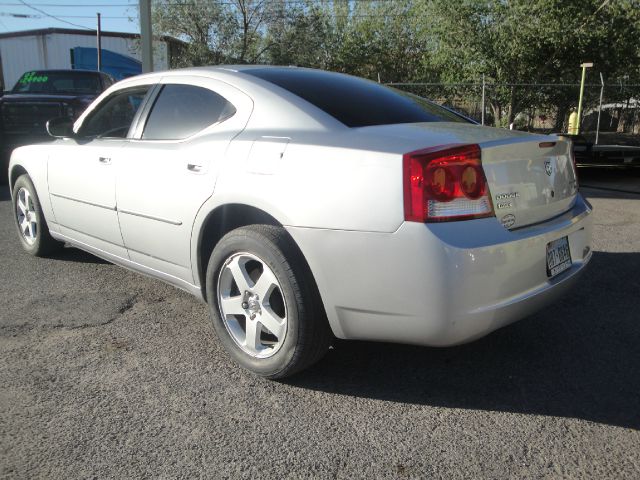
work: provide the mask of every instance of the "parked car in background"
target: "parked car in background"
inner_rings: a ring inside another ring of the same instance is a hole
[[[558,137],[572,141],[576,165],[580,167],[630,168],[640,168],[640,146],[636,144],[626,145],[615,142],[611,143],[604,143],[596,144],[588,139],[583,135],[556,134]]]
[[[534,312],[568,291],[591,258],[591,207],[578,191],[570,143],[558,138],[479,126],[425,99],[352,76],[294,67],[239,66],[189,69],[143,75],[121,81],[101,95],[74,123],[69,117],[49,121],[48,128],[55,142],[15,149],[10,164],[10,183],[18,235],[26,252],[46,256],[66,242],[118,264],[171,283],[208,302],[217,336],[233,360],[257,374],[276,379],[290,375],[321,359],[333,337],[447,347],[471,341]]]
[[[11,151],[18,146],[34,143],[50,139],[46,131],[46,123],[49,119],[62,116],[77,118],[94,99],[115,82],[111,76],[102,72],[78,70],[37,70],[24,73],[10,92],[5,93],[0,99],[0,136],[2,140],[0,150],[2,172],[0,176],[5,177],[8,160]]]

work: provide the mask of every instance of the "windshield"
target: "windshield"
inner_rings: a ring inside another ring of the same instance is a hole
[[[98,94],[102,91],[99,75],[95,73],[89,72],[35,71],[31,71],[25,73],[17,82],[12,92],[17,93],[83,94]]]
[[[378,125],[421,122],[470,122],[467,119],[420,97],[356,77],[317,70],[278,67],[249,69],[242,72],[270,82],[302,98],[349,127],[360,127]]]

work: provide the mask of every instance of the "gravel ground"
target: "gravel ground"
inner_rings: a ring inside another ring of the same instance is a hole
[[[0,188],[0,256],[2,268],[0,300],[0,475],[7,478],[130,478],[134,477],[287,478],[499,478],[640,478],[640,195],[584,189],[595,207],[594,257],[589,270],[569,297],[543,311],[472,344],[454,348],[436,349],[358,342],[339,342],[320,364],[283,383],[262,380],[236,368],[216,343],[205,306],[185,293],[70,248],[53,259],[35,259],[21,252],[11,221],[11,206],[6,187]]]

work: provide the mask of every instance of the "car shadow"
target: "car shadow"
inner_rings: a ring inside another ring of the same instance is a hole
[[[69,246],[66,246],[62,249],[49,256],[50,259],[78,263],[105,264],[109,264],[109,262],[101,258],[77,248]]]
[[[4,183],[0,183],[0,201],[10,201],[11,199],[10,191],[8,186],[5,181]]]
[[[365,342],[339,342],[319,364],[287,381],[290,385],[342,395],[421,405],[566,417],[636,429],[640,429],[640,277],[640,253],[595,253],[586,273],[572,292],[562,300],[529,318],[497,331],[481,340],[462,346],[438,349]]]

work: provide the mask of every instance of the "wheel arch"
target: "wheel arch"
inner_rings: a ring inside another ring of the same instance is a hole
[[[9,174],[9,186],[11,191],[13,191],[13,187],[18,178],[22,175],[25,174],[29,175],[29,173],[25,167],[19,164],[13,166]]]
[[[50,144],[38,144],[34,145],[22,146],[13,150],[10,158],[8,170],[8,184],[11,194],[13,194],[13,187],[18,178],[24,174],[28,175],[34,186],[40,202],[41,207],[46,218],[50,228],[54,228],[51,223],[55,223],[55,218],[49,196],[49,191],[47,181],[47,176],[49,149],[52,148]]]
[[[215,208],[207,214],[197,234],[197,252],[196,257],[197,269],[194,273],[197,277],[202,296],[206,300],[206,271],[210,256],[213,250],[222,237],[234,229],[253,224],[263,224],[283,227],[282,223],[272,215],[257,207],[241,203],[226,203]],[[301,254],[313,277],[313,273],[300,247],[291,236],[292,242]]]
[[[234,229],[254,224],[263,224],[284,227],[283,223],[274,216],[258,207],[242,203],[235,203],[231,202],[216,206],[205,216],[197,233],[197,248],[196,257],[197,267],[194,273],[199,284],[202,299],[207,302],[207,284],[206,273],[210,256],[216,246],[223,236]],[[303,249],[290,232],[284,229],[292,244],[297,250],[311,280],[311,287],[316,295],[317,307],[321,312],[329,328],[334,335],[341,331],[330,318],[316,278],[316,273],[312,268]]]

